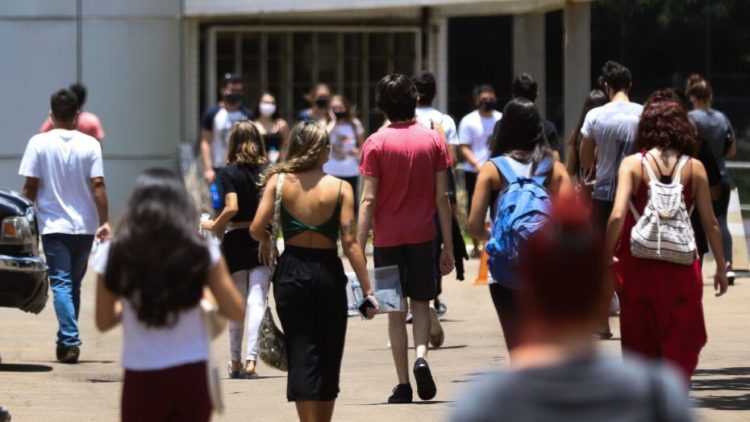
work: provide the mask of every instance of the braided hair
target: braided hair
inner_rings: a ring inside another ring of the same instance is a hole
[[[261,180],[261,186],[265,186],[267,182],[273,175],[281,173],[294,173],[303,172],[312,169],[317,164],[320,157],[330,143],[327,131],[323,125],[314,121],[306,120],[295,125],[291,132],[289,141],[285,143],[285,161],[270,167],[265,171]]]

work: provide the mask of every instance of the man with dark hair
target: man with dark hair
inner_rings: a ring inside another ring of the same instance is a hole
[[[454,268],[450,205],[446,190],[446,170],[450,168],[451,162],[445,142],[438,133],[419,124],[414,119],[418,93],[410,78],[399,74],[390,74],[381,79],[376,87],[376,102],[379,109],[384,112],[391,123],[369,137],[363,146],[360,171],[365,177],[359,215],[358,241],[364,249],[372,226],[375,267],[398,266],[404,297],[410,299],[410,306],[413,316],[413,332],[417,359],[413,369],[419,397],[424,400],[432,399],[436,393],[436,387],[426,360],[430,329],[429,302],[436,297],[433,248],[435,233],[434,217],[437,213],[445,247],[439,257],[441,274],[448,274]],[[389,398],[389,403],[410,403],[413,395],[408,372],[408,338],[406,328],[406,302],[402,312],[389,312],[389,337],[399,383]]]
[[[458,136],[460,145],[460,150],[466,162],[459,167],[464,170],[465,184],[467,192],[467,216],[470,212],[473,194],[478,174],[482,166],[490,157],[489,145],[488,141],[494,130],[495,123],[501,119],[502,114],[496,110],[497,100],[494,88],[486,83],[474,89],[474,101],[477,109],[463,117],[459,124]],[[472,238],[473,248],[471,255],[474,259],[480,256],[478,239]]]
[[[70,84],[69,90],[74,93],[78,101],[79,113],[76,122],[75,129],[79,131],[95,138],[101,142],[104,138],[105,134],[99,118],[95,114],[83,110],[87,95],[86,87],[82,84],[78,83]],[[40,129],[40,134],[54,129],[52,119],[48,116]]]
[[[583,422],[612,420],[654,422],[693,421],[687,387],[672,368],[656,362],[646,362],[632,356],[614,357],[598,351],[590,334],[591,325],[608,306],[607,290],[602,282],[606,271],[602,241],[592,232],[586,207],[571,197],[562,197],[554,204],[549,224],[531,237],[521,250],[519,257],[519,271],[521,275],[519,298],[524,314],[522,329],[523,342],[511,354],[512,370],[483,375],[471,385],[459,400],[450,420],[465,422],[496,421],[570,421]]]
[[[511,88],[513,98],[522,97],[526,98],[534,103],[538,95],[538,84],[529,73],[520,73],[514,80]],[[559,151],[559,142],[558,133],[554,123],[543,117],[542,116],[541,120],[545,136],[552,150],[556,160],[560,160]]]
[[[593,216],[595,225],[601,236],[605,236],[607,223],[613,207],[619,167],[622,159],[631,152],[643,106],[630,101],[628,94],[631,87],[631,74],[628,68],[613,61],[608,61],[601,70],[602,89],[610,99],[609,103],[589,111],[585,117],[581,132],[582,137],[580,153],[581,169],[588,169],[596,165],[596,182],[593,193]],[[601,338],[611,338],[612,334],[609,328],[608,315],[604,315],[601,323],[600,334]]]
[[[101,147],[95,138],[75,130],[79,107],[76,95],[71,90],[61,90],[52,95],[50,116],[54,126],[54,130],[33,136],[29,141],[21,162],[19,175],[26,177],[22,194],[36,204],[43,247],[48,265],[55,310],[59,325],[56,354],[59,362],[66,363],[77,363],[81,342],[77,323],[80,307],[81,282],[86,271],[88,259],[94,238],[103,240],[111,236],[108,221],[108,204],[104,180]]]
[[[221,83],[221,102],[217,105],[208,108],[203,114],[201,121],[201,135],[200,148],[204,171],[204,179],[208,184],[212,184],[218,179],[218,174],[226,165],[227,151],[229,135],[235,122],[243,120],[252,120],[252,112],[243,105],[244,91],[244,84],[240,75],[228,73],[223,76]],[[218,197],[223,205],[223,194],[220,183],[216,183]]]

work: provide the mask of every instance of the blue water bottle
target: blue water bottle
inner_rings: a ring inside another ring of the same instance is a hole
[[[361,287],[361,285],[358,279],[354,278],[351,283],[351,286],[354,294],[356,307],[357,306],[358,308],[362,303],[364,299],[363,291]]]
[[[219,194],[218,187],[215,182],[211,183],[209,187],[212,204],[214,210],[219,211],[222,207],[222,202]]]

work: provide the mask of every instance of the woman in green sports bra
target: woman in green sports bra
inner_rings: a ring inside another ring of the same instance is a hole
[[[279,177],[283,175],[280,216],[284,240],[284,252],[279,258],[273,278],[273,289],[277,312],[284,331],[289,361],[287,399],[295,402],[300,421],[331,421],[335,400],[339,392],[339,378],[347,321],[347,279],[337,251],[337,237],[341,240],[343,249],[361,283],[364,292],[373,300],[363,252],[356,241],[354,229],[354,195],[350,185],[324,173],[322,168],[329,158],[330,146],[327,130],[317,122],[301,122],[293,128],[285,153],[286,161],[268,169],[263,176],[264,191],[250,230],[253,237],[260,242],[261,259],[265,262],[275,259],[273,244],[266,229],[273,219],[276,190]],[[370,308],[367,317],[372,318],[378,309]]]

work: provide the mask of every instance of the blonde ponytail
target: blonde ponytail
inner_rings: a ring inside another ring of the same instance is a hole
[[[320,156],[329,144],[329,139],[327,131],[324,126],[319,123],[312,121],[303,121],[294,126],[291,132],[289,141],[285,144],[285,154],[286,160],[268,168],[264,173],[261,180],[261,186],[265,186],[267,182],[274,174],[283,173],[294,173],[306,171],[312,169],[318,162]]]

